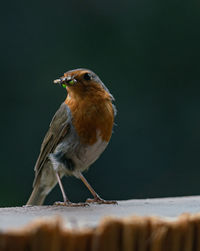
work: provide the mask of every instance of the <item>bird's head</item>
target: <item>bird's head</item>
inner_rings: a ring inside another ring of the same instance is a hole
[[[111,95],[109,91],[96,74],[90,70],[86,69],[74,69],[76,70],[67,71],[63,76],[58,79],[54,80],[54,84],[59,84],[65,88],[66,88],[68,92],[71,97],[76,97],[80,98],[90,95],[102,94],[106,92],[109,96],[111,100],[114,100],[113,96]]]

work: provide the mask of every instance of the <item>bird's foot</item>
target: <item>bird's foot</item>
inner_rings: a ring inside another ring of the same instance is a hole
[[[86,200],[86,203],[90,203],[105,204],[118,204],[117,201],[113,201],[105,200],[99,197],[93,197],[95,198],[91,199],[90,198]]]
[[[82,207],[89,206],[89,204],[87,203],[83,203],[85,202],[81,203],[83,202],[79,203],[73,203],[69,201],[65,202],[63,202],[57,201],[59,202],[55,202],[54,205],[59,206],[74,207]]]

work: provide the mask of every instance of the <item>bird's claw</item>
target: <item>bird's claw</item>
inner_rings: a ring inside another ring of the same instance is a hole
[[[90,198],[86,200],[86,203],[90,203],[105,204],[118,204],[117,201],[112,201],[101,199],[100,197],[96,197],[92,199],[90,199]]]

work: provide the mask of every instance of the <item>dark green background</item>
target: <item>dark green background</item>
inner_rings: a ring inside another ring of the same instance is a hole
[[[115,96],[118,113],[112,139],[105,152],[85,175],[101,196],[107,199],[122,199],[173,196],[200,194],[200,77],[199,73],[200,59],[200,5],[198,1],[167,1],[151,0],[109,1],[105,0],[97,1],[18,1],[4,2],[1,8],[1,100],[1,159],[0,206],[11,206],[24,204],[31,192],[34,175],[33,168],[39,152],[40,145],[52,116],[66,96],[65,90],[54,86],[52,81],[68,70],[81,67],[89,68],[95,71]],[[72,201],[83,201],[90,195],[80,181],[71,177],[63,179],[66,192]],[[45,201],[52,204],[55,200],[61,200],[61,194],[57,186]]]

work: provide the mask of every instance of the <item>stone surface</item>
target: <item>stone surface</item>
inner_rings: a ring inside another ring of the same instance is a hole
[[[113,216],[122,217],[134,215],[147,216],[156,216],[165,217],[170,220],[172,220],[176,217],[183,213],[196,213],[200,212],[200,196],[193,196],[189,197],[182,197],[150,199],[135,200],[119,201],[117,205],[100,205],[92,204],[86,207],[76,207],[54,206],[44,206],[24,207],[20,207],[0,208],[0,230],[4,230],[16,228],[21,227],[38,218],[51,218],[54,216],[61,216],[63,220],[66,227],[74,228],[85,227],[95,227],[104,216]]]

